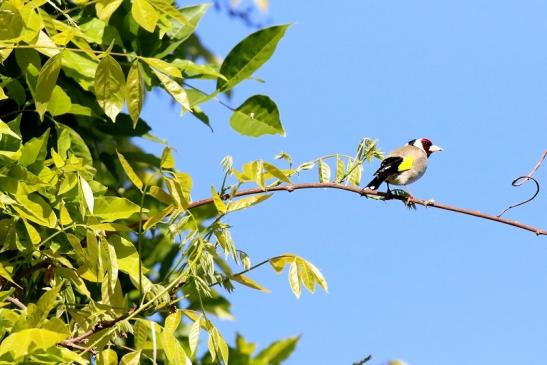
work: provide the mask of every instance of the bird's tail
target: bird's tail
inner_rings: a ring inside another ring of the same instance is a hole
[[[382,182],[384,182],[387,177],[379,174],[380,175],[376,175],[375,178],[366,185],[365,189],[377,190],[378,189]]]

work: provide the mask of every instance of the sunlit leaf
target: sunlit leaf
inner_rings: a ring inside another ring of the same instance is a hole
[[[149,32],[153,32],[157,24],[159,18],[159,14],[150,3],[146,0],[133,0],[131,9],[131,13],[136,22],[144,29]]]
[[[136,351],[128,353],[123,356],[120,361],[120,365],[139,365],[140,363],[141,350],[137,351]]]
[[[0,41],[3,40],[13,39],[18,37],[23,29],[23,20],[20,13],[17,8],[7,1],[3,1],[0,7]]]
[[[329,182],[330,178],[330,174],[331,174],[329,165],[326,163],[321,159],[319,159],[318,163],[319,181],[322,183]]]
[[[133,122],[133,128],[135,128],[137,124],[144,100],[144,93],[145,95],[144,85],[141,68],[139,61],[135,60],[132,64],[128,74],[126,86],[126,94],[128,109],[130,115]]]
[[[139,177],[137,175],[131,166],[128,162],[123,155],[118,152],[117,151],[117,155],[120,162],[124,171],[133,184],[141,191],[143,191],[143,183]]]
[[[123,72],[118,62],[111,55],[107,55],[102,58],[97,67],[95,77],[95,93],[98,103],[108,117],[114,122],[123,105],[125,90],[125,80]]]
[[[216,190],[212,185],[211,190],[211,192],[214,204],[219,213],[222,214],[226,213],[227,209],[227,206],[221,198]]]
[[[242,198],[235,201],[233,201],[228,204],[227,213],[233,212],[239,210],[244,209],[257,204],[269,198],[272,194],[265,194],[261,195],[258,195],[245,198]]]
[[[198,342],[199,344],[199,340],[201,325],[201,316],[200,316],[194,321],[195,322],[191,325],[188,337],[191,354],[194,354],[197,348]]]
[[[279,41],[283,36],[289,25],[281,25],[266,28],[258,31],[248,36],[234,47],[229,53],[222,64],[220,71],[228,81],[221,79],[217,80],[217,90],[223,92],[228,90],[243,80],[249,77],[271,57]]]
[[[161,72],[160,72],[153,68],[154,73],[158,78],[168,93],[186,110],[192,110],[186,92],[182,86],[177,82]]]
[[[80,176],[79,179],[80,186],[84,199],[85,202],[89,212],[92,214],[94,213],[94,202],[95,204],[93,192],[89,184],[84,178]]]
[[[264,287],[255,281],[246,276],[242,274],[238,275],[236,275],[232,277],[232,281],[233,280],[241,284],[251,288],[259,290],[263,292],[268,293],[270,292],[270,290]]]
[[[178,67],[170,63],[160,59],[156,58],[142,57],[141,59],[145,62],[150,66],[167,75],[176,78],[182,78],[182,74]]]
[[[235,110],[230,120],[230,124],[235,130],[244,135],[256,137],[266,134],[278,134],[285,137],[285,132],[281,123],[277,106],[268,96],[262,95],[254,95],[247,100]]]
[[[137,213],[141,210],[140,206],[125,198],[112,196],[103,196],[95,199],[95,205],[93,213],[94,216],[107,221],[112,221],[120,219],[126,219]]]
[[[301,289],[300,282],[298,275],[298,266],[296,260],[295,260],[290,264],[289,269],[289,281],[290,287],[292,291],[297,298],[300,298],[301,293]]]
[[[40,71],[36,87],[35,104],[36,102],[36,110],[40,116],[41,121],[42,120],[48,105],[60,71],[62,63],[62,53],[59,53],[48,60],[44,65]]]

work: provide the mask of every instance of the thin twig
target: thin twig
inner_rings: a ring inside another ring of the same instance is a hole
[[[8,296],[6,300],[9,302],[10,302],[16,306],[20,309],[22,310],[26,310],[27,308],[25,304],[24,304],[15,297]]]
[[[508,211],[514,208],[528,203],[534,199],[539,194],[540,188],[540,184],[536,179],[532,177],[535,173],[540,167],[543,163],[547,156],[547,149],[540,158],[538,162],[530,172],[527,176],[521,176],[512,181],[512,186],[517,187],[522,185],[526,182],[531,180],[535,183],[536,187],[536,191],[531,197],[526,200],[516,204],[510,206],[497,215],[497,217],[500,217]]]

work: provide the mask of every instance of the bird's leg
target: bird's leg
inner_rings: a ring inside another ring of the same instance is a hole
[[[389,200],[393,198],[393,194],[390,188],[389,182],[388,184],[386,181],[387,188],[386,193],[385,200]]]

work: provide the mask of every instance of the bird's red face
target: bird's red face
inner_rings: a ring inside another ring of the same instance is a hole
[[[421,138],[416,141],[419,146],[417,147],[421,147],[426,153],[428,157],[433,153],[436,152],[444,150],[440,147],[433,144],[429,139],[425,138]]]

